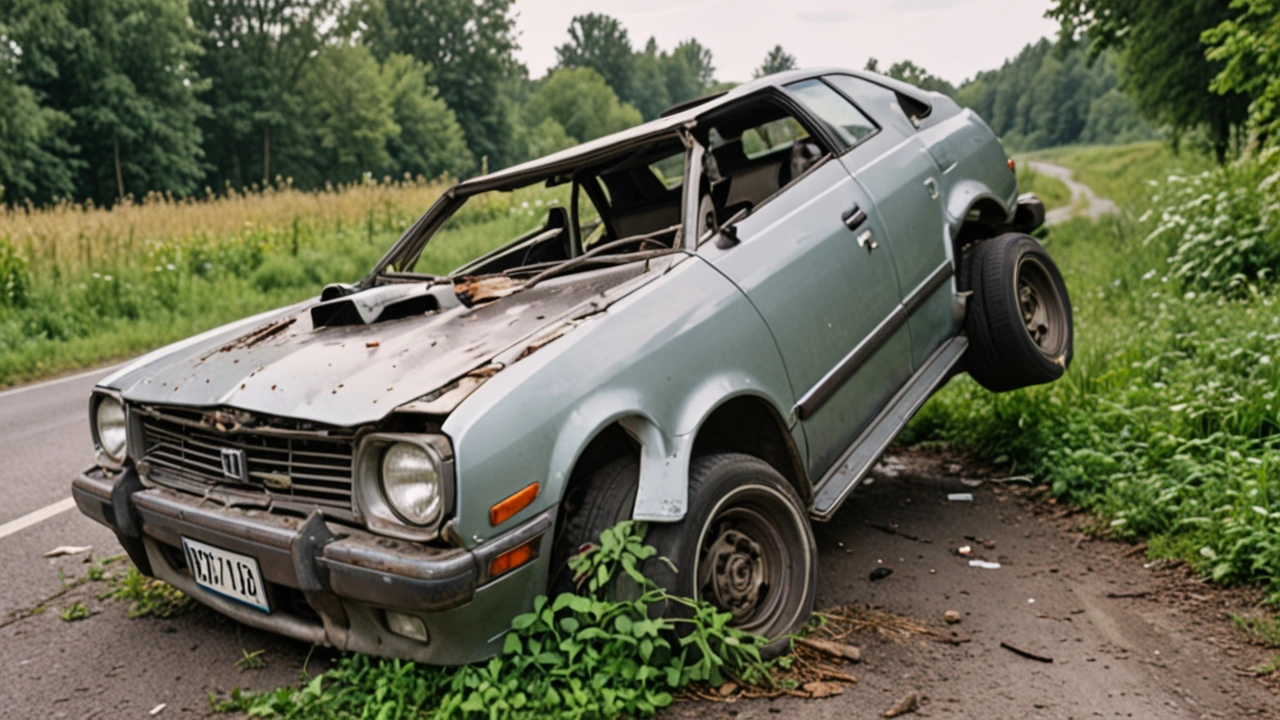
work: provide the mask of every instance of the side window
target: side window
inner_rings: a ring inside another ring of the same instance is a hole
[[[859,143],[877,131],[876,124],[856,107],[827,84],[818,79],[812,79],[786,86],[786,89],[818,117],[825,122],[835,135],[843,151]]]
[[[884,118],[892,118],[906,132],[913,131],[915,127],[912,123],[909,112],[902,104],[902,100],[895,91],[881,85],[853,76],[837,74],[826,76],[824,79],[838,90],[874,112],[878,112],[877,117]],[[917,116],[921,118],[928,114],[927,109],[913,108]]]

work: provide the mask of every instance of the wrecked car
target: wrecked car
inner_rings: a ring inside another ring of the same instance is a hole
[[[946,97],[867,72],[827,69],[779,73],[672,109],[655,121],[449,188],[358,283],[330,285],[315,299],[219,328],[145,356],[99,383],[88,404],[98,463],[73,480],[80,511],[114,531],[136,567],[245,624],[308,642],[434,664],[461,664],[498,654],[513,616],[528,611],[537,595],[575,587],[567,562],[605,528],[627,518],[648,521],[648,539],[671,564],[650,560],[645,572],[678,595],[704,598],[730,614],[734,625],[774,640],[774,652],[810,617],[818,574],[812,523],[830,520],[914,413],[955,374],[965,371],[993,392],[1056,380],[1072,360],[1070,298],[1053,261],[1033,236],[1045,212],[1035,196],[1019,196],[1014,167],[987,124]]]

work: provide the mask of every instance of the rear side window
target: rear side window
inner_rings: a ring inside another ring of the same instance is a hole
[[[819,118],[826,123],[842,146],[841,150],[850,148],[876,132],[877,126],[864,113],[828,85],[818,79],[812,79],[789,85],[785,88]]]

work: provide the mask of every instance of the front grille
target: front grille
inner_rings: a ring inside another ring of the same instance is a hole
[[[353,445],[351,438],[294,437],[255,433],[251,430],[222,433],[196,427],[158,414],[141,416],[144,439],[144,457],[151,479],[159,483],[198,492],[200,487],[218,486],[230,490],[266,495],[275,500],[304,505],[317,505],[350,511],[352,507]],[[223,472],[222,454],[224,449],[238,449],[244,452],[247,482],[228,479]]]

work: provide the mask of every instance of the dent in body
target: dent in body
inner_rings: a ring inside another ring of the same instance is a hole
[[[662,281],[652,283],[585,321],[574,331],[498,375],[476,391],[445,421],[444,430],[454,441],[459,488],[456,518],[459,533],[471,543],[479,542],[558,504],[579,454],[599,432],[617,421],[629,426],[643,445],[640,489],[635,508],[665,522],[680,520],[693,441],[704,419],[725,400],[745,393],[761,397],[784,416],[793,399],[781,358],[765,324],[738,289],[701,259],[688,258],[671,269]],[[535,502],[498,528],[488,526],[489,505],[534,481],[545,483]]]

